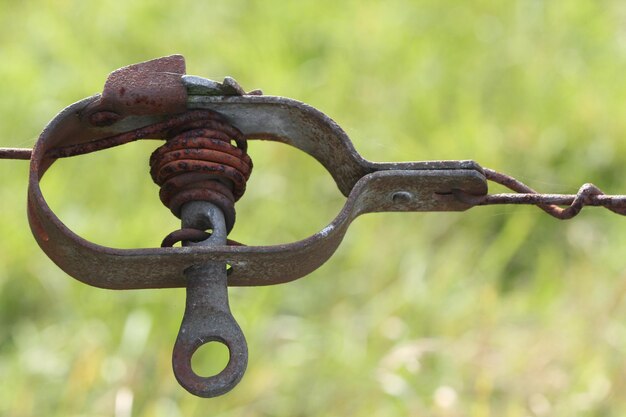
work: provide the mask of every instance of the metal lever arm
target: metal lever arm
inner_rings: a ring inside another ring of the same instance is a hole
[[[203,397],[215,397],[230,391],[242,378],[246,368],[248,355],[246,340],[241,329],[230,312],[227,289],[227,265],[223,262],[208,262],[187,268],[184,272],[187,283],[187,297],[185,311],[173,352],[172,361],[174,373],[180,384],[192,394]],[[211,203],[198,201],[187,203],[182,209],[182,217],[183,227],[201,230],[212,229],[212,235],[205,241],[196,243],[185,242],[185,246],[201,246],[224,245],[226,241],[226,229],[223,212]],[[225,344],[229,351],[229,361],[225,368],[217,375],[205,377],[198,375],[191,367],[191,358],[198,348],[211,341]]]

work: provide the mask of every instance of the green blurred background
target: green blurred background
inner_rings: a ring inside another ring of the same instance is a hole
[[[182,289],[117,292],[87,287],[64,274],[38,250],[25,219],[26,161],[1,161],[0,170],[0,415],[5,416],[419,416],[622,416],[626,414],[626,256],[626,221],[607,211],[591,208],[567,223],[552,219],[533,207],[478,207],[465,213],[377,214],[357,219],[332,261],[305,279],[277,287],[231,289],[231,306],[249,341],[250,365],[242,382],[228,395],[209,400],[195,398],[178,386],[171,371],[171,350],[184,308]],[[100,91],[108,73],[118,67],[177,52],[187,58],[188,73],[217,79],[230,74],[247,89],[262,88],[266,94],[288,96],[315,106],[340,123],[364,157],[378,161],[469,159],[514,175],[543,192],[574,192],[587,180],[612,193],[626,193],[623,162],[626,157],[626,3],[622,1],[567,0],[392,1],[177,1],[3,1],[0,9],[0,146],[31,147],[46,123],[68,104]],[[61,219],[85,238],[111,247],[154,247],[178,223],[160,203],[146,168],[153,141],[59,162],[44,179],[44,192]],[[281,144],[253,142],[250,150],[256,166],[239,210],[233,238],[254,245],[292,242],[324,228],[345,201],[326,172],[311,158]],[[199,355],[198,368],[218,370],[225,353]]]

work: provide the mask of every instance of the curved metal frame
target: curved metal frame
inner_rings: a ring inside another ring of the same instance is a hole
[[[28,218],[36,240],[48,256],[68,274],[89,285],[112,289],[130,289],[186,286],[184,271],[189,267],[210,261],[225,262],[232,267],[228,279],[228,285],[247,286],[279,284],[301,278],[321,266],[335,252],[352,220],[363,213],[393,211],[463,211],[473,206],[452,196],[457,191],[479,196],[487,194],[487,183],[480,166],[472,161],[438,161],[395,163],[375,163],[365,160],[357,153],[345,132],[325,114],[296,100],[280,97],[251,95],[231,96],[192,95],[178,94],[180,89],[187,91],[182,81],[183,70],[176,74],[169,73],[168,81],[177,93],[158,100],[152,111],[144,105],[147,99],[128,101],[129,91],[142,90],[135,72],[131,83],[124,85],[123,68],[110,76],[103,94],[84,99],[68,107],[52,120],[42,133],[33,150],[31,161],[28,194]],[[294,146],[316,158],[330,173],[347,200],[337,217],[324,229],[310,237],[293,243],[269,246],[227,246],[164,248],[118,249],[103,246],[87,241],[73,232],[52,212],[42,193],[39,182],[46,171],[55,161],[47,152],[63,146],[89,143],[116,133],[124,132],[164,120],[179,108],[212,110],[222,114],[248,138],[278,141]],[[158,95],[151,83],[150,89],[151,95]],[[105,119],[93,116],[105,114]]]

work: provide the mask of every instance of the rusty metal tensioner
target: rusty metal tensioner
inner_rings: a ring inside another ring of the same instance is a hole
[[[0,158],[30,159],[30,175],[28,193],[28,217],[35,238],[47,255],[68,274],[89,285],[111,289],[187,287],[186,309],[173,352],[173,370],[180,384],[193,394],[205,397],[221,395],[233,388],[243,376],[247,363],[247,346],[243,333],[229,310],[227,285],[248,286],[279,284],[303,277],[322,265],[335,251],[352,221],[363,213],[394,211],[463,211],[476,205],[497,204],[534,204],[556,217],[564,219],[574,217],[584,205],[604,206],[620,214],[626,214],[626,196],[607,196],[591,184],[584,185],[577,195],[539,194],[515,179],[482,167],[472,161],[440,161],[393,163],[375,163],[364,160],[355,150],[345,132],[323,113],[303,103],[283,97],[263,96],[260,91],[245,92],[233,79],[227,78],[221,83],[194,76],[186,76],[183,56],[175,55],[125,67],[109,75],[102,94],[84,99],[66,108],[46,127],[33,149],[0,149]],[[182,222],[182,228],[168,235],[160,248],[124,250],[100,246],[85,240],[68,229],[50,209],[41,192],[40,179],[56,159],[94,152],[144,138],[164,139],[166,143],[155,151],[150,160],[152,178],[161,187],[160,199]],[[348,201],[333,222],[316,234],[299,242],[273,246],[244,246],[226,239],[235,222],[234,202],[243,194],[253,164],[246,151],[246,140],[252,138],[283,142],[296,147],[317,159],[330,173]],[[230,358],[224,370],[212,377],[200,377],[191,368],[191,357],[201,345],[212,341],[221,342],[229,348]],[[488,195],[487,179],[504,185],[519,193]],[[170,247],[181,240],[184,247]]]

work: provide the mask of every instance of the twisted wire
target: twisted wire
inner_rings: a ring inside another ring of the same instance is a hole
[[[484,167],[483,171],[487,180],[500,184],[516,192],[512,193],[490,194],[479,196],[472,195],[459,190],[452,191],[454,195],[461,201],[474,205],[519,204],[535,205],[550,215],[558,219],[570,219],[578,215],[584,206],[601,206],[621,215],[626,215],[626,195],[606,195],[595,185],[588,183],[581,186],[577,194],[541,194],[515,178]]]

